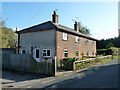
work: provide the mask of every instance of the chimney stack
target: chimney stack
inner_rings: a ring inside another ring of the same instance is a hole
[[[54,10],[54,12],[52,16],[52,22],[56,23],[57,25],[58,23],[58,16]]]
[[[75,31],[79,32],[79,27],[77,22],[75,21],[74,27]]]

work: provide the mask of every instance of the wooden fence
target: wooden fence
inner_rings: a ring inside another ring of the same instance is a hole
[[[54,67],[54,63],[51,63],[47,61],[41,62],[37,62],[31,55],[23,54],[2,54],[1,56],[0,54],[0,58],[2,58],[2,68],[5,69],[16,71],[31,73],[43,74],[48,75],[53,75],[55,74],[54,69],[55,69]]]

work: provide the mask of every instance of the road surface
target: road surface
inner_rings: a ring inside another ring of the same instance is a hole
[[[46,78],[47,79],[37,79],[39,78],[30,81],[26,81],[17,83],[9,84],[16,88],[118,88],[118,58],[113,60],[112,60],[101,64],[90,67],[80,70],[70,73],[66,74],[62,76]]]

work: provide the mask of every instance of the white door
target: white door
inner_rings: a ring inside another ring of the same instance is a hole
[[[37,62],[40,62],[40,50],[41,49],[37,48],[35,49],[34,50],[34,57]]]

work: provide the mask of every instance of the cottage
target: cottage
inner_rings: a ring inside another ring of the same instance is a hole
[[[58,22],[58,16],[54,10],[54,12],[52,16],[52,21],[48,21],[41,24],[37,25],[24,29],[20,31],[16,31],[16,32],[18,35],[18,44],[19,50],[18,48],[18,53],[23,54],[31,54],[37,62],[40,62],[46,60],[52,62],[51,60],[53,59],[50,59],[56,56],[59,60],[60,59],[67,57],[72,57],[70,58],[76,57],[80,58],[83,56],[81,55],[95,57],[96,49],[96,39],[93,38],[89,36],[83,34],[79,32],[78,24],[75,20],[74,29],[72,29],[68,27],[61,25]]]

